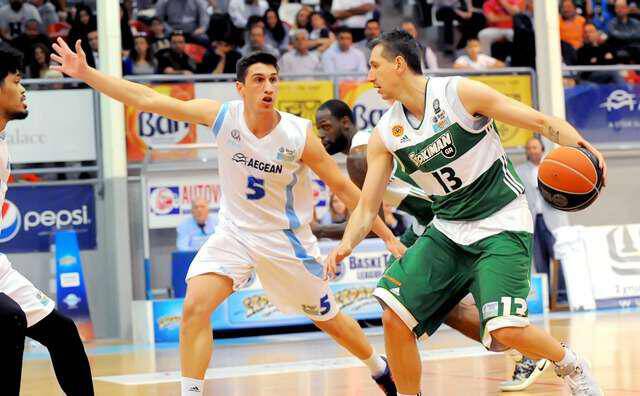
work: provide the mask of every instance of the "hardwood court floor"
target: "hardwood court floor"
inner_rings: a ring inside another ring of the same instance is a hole
[[[207,376],[206,395],[243,396],[331,396],[335,395],[356,396],[382,395],[368,376],[368,371],[321,333],[298,333],[294,334],[221,340],[217,343]],[[592,312],[590,313],[562,313],[532,318],[533,323],[546,328],[556,337],[567,342],[576,350],[591,361],[593,370],[607,396],[640,395],[640,310]],[[511,376],[513,365],[510,358],[502,354],[490,354],[477,344],[450,329],[442,329],[421,347],[423,358],[423,395],[497,395],[500,381]],[[122,343],[102,341],[86,345],[94,373],[96,395],[179,395],[178,374],[179,367],[177,345],[147,346],[135,346]],[[47,354],[37,350],[26,354],[23,375],[22,395],[61,395]],[[569,395],[567,390],[551,369],[526,391],[513,395]],[[381,328],[367,329],[369,337],[380,352],[384,349]]]

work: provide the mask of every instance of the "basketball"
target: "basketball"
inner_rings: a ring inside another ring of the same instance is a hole
[[[584,148],[560,147],[553,150],[542,162],[539,167],[538,178],[538,187],[544,199],[554,208],[565,211],[578,211],[586,208],[592,204],[599,195],[603,180],[598,160],[593,154]]]

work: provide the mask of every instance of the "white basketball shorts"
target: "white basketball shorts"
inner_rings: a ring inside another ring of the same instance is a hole
[[[325,267],[321,257],[317,240],[308,226],[292,230],[282,230],[257,232],[241,229],[226,221],[218,225],[216,231],[201,248],[191,264],[187,275],[187,279],[206,273],[217,273],[228,277],[233,280],[233,289],[237,290],[246,284],[255,270],[258,277],[269,299],[281,312],[303,314],[315,321],[324,321],[332,319],[340,311],[326,279],[324,280]]]
[[[25,313],[27,321],[27,327],[30,327],[37,323],[51,313],[55,307],[54,303],[51,299],[38,289],[27,279],[13,268],[9,260],[5,255],[0,253],[0,293],[3,293],[16,302]]]

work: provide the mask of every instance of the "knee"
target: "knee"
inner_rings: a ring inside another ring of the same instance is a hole
[[[408,327],[396,313],[389,308],[383,310],[382,317],[382,322],[386,333],[387,332],[391,332],[397,335],[401,335],[414,337],[412,330]]]
[[[5,296],[4,298],[9,301],[0,301],[0,328],[8,330],[13,330],[13,332],[18,332],[25,331],[27,324],[26,315],[18,305],[17,303]]]
[[[525,328],[519,327],[504,327],[491,331],[491,335],[494,340],[505,346],[512,347],[517,341],[521,336]]]
[[[196,326],[200,326],[209,323],[209,319],[211,312],[205,307],[203,303],[194,298],[188,298],[184,300],[182,316],[182,321],[181,328]]]

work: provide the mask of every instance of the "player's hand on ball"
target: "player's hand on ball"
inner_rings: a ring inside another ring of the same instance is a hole
[[[392,240],[386,241],[386,244],[387,248],[390,252],[395,258],[400,259],[405,253],[407,249],[405,245],[397,238],[393,238]]]
[[[51,59],[59,64],[51,67],[51,69],[61,72],[73,78],[79,78],[89,67],[87,62],[85,53],[81,46],[81,40],[76,40],[75,47],[76,52],[74,53],[62,38],[58,38],[56,43],[53,44],[52,48],[54,49],[55,53],[51,55]]]
[[[602,172],[602,187],[606,186],[607,174],[607,168],[605,160],[603,155],[594,147],[590,143],[585,140],[580,140],[582,141],[578,141],[578,145],[592,153],[598,160],[600,168]]]
[[[344,259],[351,254],[352,249],[340,244],[337,248],[330,253],[325,260],[325,265],[326,271],[324,279],[334,279],[339,263]]]

